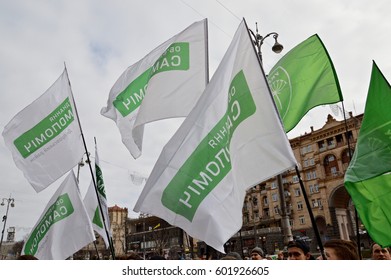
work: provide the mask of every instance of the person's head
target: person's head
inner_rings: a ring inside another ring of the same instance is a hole
[[[334,240],[329,240],[324,243],[324,249],[327,260],[359,260],[359,257],[356,245],[353,241],[348,240],[336,239],[332,239]]]
[[[373,243],[371,247],[372,249],[372,259],[375,260],[391,260],[390,248],[382,248],[379,244],[375,243]]]
[[[234,257],[229,255],[227,255],[221,258],[219,259],[222,260],[238,260]]]
[[[279,251],[277,257],[278,260],[284,260],[284,255],[283,251]]]
[[[260,260],[264,259],[264,255],[265,256],[263,251],[260,247],[256,247],[251,250],[251,259],[254,260]]]
[[[230,252],[226,255],[232,257],[233,257],[238,260],[242,260],[242,258],[239,253],[235,252]]]
[[[154,255],[149,258],[151,260],[166,260],[166,258],[162,256],[158,255]]]
[[[132,252],[128,254],[126,259],[129,260],[143,260],[143,258],[136,253],[134,252]]]
[[[310,251],[309,246],[302,240],[296,240],[294,241],[290,241],[288,244],[288,260],[307,260],[311,259],[311,255],[309,251]]]
[[[32,255],[21,255],[16,259],[19,260],[38,260],[38,258]]]

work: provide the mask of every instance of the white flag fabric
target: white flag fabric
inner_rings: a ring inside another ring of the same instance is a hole
[[[126,69],[111,89],[106,107],[102,108],[101,114],[115,121],[121,134],[122,141],[134,158],[141,156],[144,124],[162,119],[187,116],[204,90],[208,79],[207,75],[207,19],[194,23],[186,29],[159,46],[141,60]]]
[[[97,196],[94,185],[92,181],[91,182],[84,199],[84,204],[86,208],[88,214],[92,223],[93,228],[103,239],[107,248],[109,248],[109,242],[107,234],[111,235],[107,201],[102,171],[100,167],[98,154],[96,145],[95,148],[95,175],[96,173],[95,181],[97,185],[98,193],[101,204],[103,215],[104,213],[104,219],[103,221],[98,201]],[[104,222],[107,226],[105,228]]]
[[[74,106],[72,94],[66,69],[51,87],[42,95],[32,103],[17,114],[6,126],[2,134],[6,145],[10,150],[16,165],[23,173],[25,177],[38,193],[47,187],[75,166],[81,158],[83,154],[83,146],[80,128]]]
[[[283,128],[268,87],[264,73],[259,63],[244,21],[240,25],[226,54],[196,106],[164,148],[136,204],[134,211],[152,214],[162,218],[171,224],[181,227],[190,235],[205,242],[223,253],[223,244],[242,227],[242,208],[246,190],[255,185],[294,167],[297,163]]]
[[[26,241],[22,250],[23,254],[33,255],[41,260],[61,260],[67,258],[88,244],[94,241],[95,239],[91,223],[83,203],[78,188],[78,183],[72,170],[52,197],[33,229],[30,235]]]

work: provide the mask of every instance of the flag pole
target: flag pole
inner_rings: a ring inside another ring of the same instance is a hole
[[[101,203],[101,202],[97,186],[94,181],[95,194],[96,193],[97,198],[100,211],[102,218],[103,223],[105,228],[106,235],[108,239],[109,245],[113,258],[114,260],[115,253],[113,243],[106,225],[105,217]],[[96,138],[94,137],[95,146],[97,146]],[[90,168],[92,171],[91,165]],[[91,175],[94,177],[96,176]]]
[[[95,189],[96,190],[97,188],[94,174],[92,169],[91,162],[85,139],[81,125],[77,109],[73,94],[71,85],[68,74],[67,68],[65,62],[64,63],[65,70],[67,77],[71,93],[72,101],[75,109],[75,113],[77,117],[78,122],[84,147],[86,156],[87,156],[87,160],[89,167],[92,179]],[[113,259],[115,259],[115,256],[113,248],[111,248],[111,251]],[[101,208],[101,205],[98,203],[100,207],[100,211],[102,216],[103,216],[103,212]],[[107,228],[106,230],[106,234],[108,234],[107,232]],[[98,201],[99,203],[99,198]]]
[[[297,176],[298,176],[301,189],[309,214],[310,218],[315,234],[317,241],[323,260],[327,260],[326,255],[325,257],[324,249],[319,232],[311,207],[305,188],[303,182],[297,165],[296,164],[295,168]]]
[[[359,230],[359,225],[358,213],[356,207],[354,206],[355,213],[356,233],[356,238],[357,248],[359,256],[359,259],[362,260],[361,243],[360,245],[361,241]],[[345,135],[347,140],[348,150],[349,159],[351,162],[352,158],[352,154],[349,137],[348,132],[348,128],[346,116],[345,112],[344,103],[345,102],[341,101],[342,105],[342,113],[344,118],[345,130]]]

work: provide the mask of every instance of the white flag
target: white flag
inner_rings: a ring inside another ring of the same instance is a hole
[[[223,253],[223,244],[242,227],[242,208],[246,190],[259,183],[290,169],[296,165],[296,161],[275,107],[262,69],[259,63],[250,39],[244,20],[240,25],[229,48],[216,72],[196,106],[163,150],[133,210],[155,215],[183,229],[190,235],[205,242]]]
[[[199,98],[205,88],[207,81],[207,45],[206,38],[207,20],[205,19],[190,26],[155,49],[140,61],[127,68],[111,89],[106,107],[101,109],[101,114],[115,121],[120,131],[123,142],[135,159],[141,155],[144,124],[162,119],[187,116]]]
[[[2,134],[4,138],[5,143],[12,153],[15,163],[33,187],[36,192],[40,192],[75,166],[81,158],[83,154],[83,147],[81,133],[77,117],[74,106],[72,94],[66,69],[53,85],[42,95],[32,103],[17,114],[6,126]]]
[[[23,254],[33,255],[39,259],[46,260],[58,260],[65,259],[85,246],[95,240],[92,225],[82,201],[78,188],[77,181],[72,170],[52,197],[49,202],[25,243],[22,250]]]
[[[95,171],[96,175],[95,179],[97,186],[99,198],[101,203],[102,211],[104,215],[104,219],[103,221],[94,185],[92,181],[91,182],[87,192],[84,199],[84,203],[88,214],[92,223],[93,228],[103,239],[107,248],[109,248],[109,242],[107,234],[111,234],[110,230],[110,226],[108,210],[107,201],[104,183],[103,179],[103,175],[100,167],[98,154],[97,150],[97,146],[95,146]],[[105,228],[104,221],[106,225]]]

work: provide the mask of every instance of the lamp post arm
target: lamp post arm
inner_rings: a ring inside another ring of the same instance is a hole
[[[261,46],[266,38],[272,35],[273,35],[273,38],[276,39],[278,38],[278,34],[275,32],[271,32],[264,36],[262,36],[258,34],[258,38],[256,39],[259,39],[260,43],[259,42],[260,46]]]

